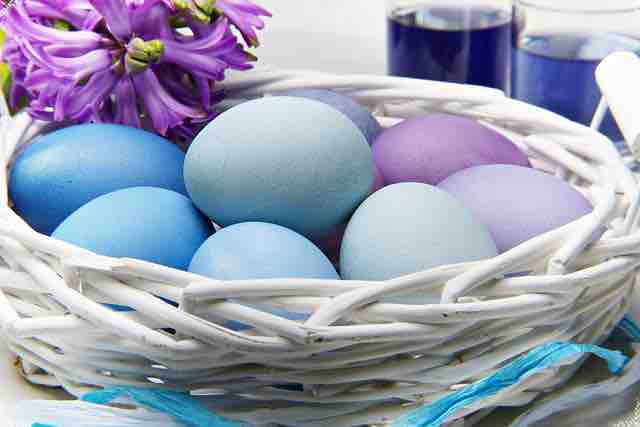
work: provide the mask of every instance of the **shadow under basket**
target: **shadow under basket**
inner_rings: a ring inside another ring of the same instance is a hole
[[[387,77],[330,75],[321,73],[271,70],[234,75],[222,84],[227,93],[226,106],[279,91],[303,87],[326,88],[346,93],[370,107],[385,128],[409,117],[436,111],[473,118],[507,135],[528,154],[534,166],[570,182],[587,196],[595,206],[593,213],[563,227],[535,238],[496,258],[476,263],[441,267],[385,282],[358,282],[293,279],[222,282],[138,260],[106,258],[35,232],[9,208],[6,174],[1,179],[0,239],[0,320],[8,346],[21,359],[20,370],[31,383],[63,387],[76,396],[98,388],[122,385],[193,392],[220,415],[256,425],[315,426],[353,426],[384,423],[491,374],[515,358],[543,344],[556,341],[601,344],[627,312],[640,263],[639,190],[636,181],[609,140],[601,134],[552,113],[505,97],[501,92],[479,87]],[[458,419],[496,406],[523,406],[541,393],[567,382],[580,362],[544,372],[456,414]],[[22,113],[0,121],[0,155],[8,170],[19,148],[50,128]],[[375,302],[399,294],[423,294],[441,301],[437,304],[408,306]],[[306,322],[296,322],[259,310],[260,304],[312,314]],[[253,326],[236,332],[222,326],[230,320]],[[131,307],[132,311],[117,311],[104,304]],[[602,226],[608,229],[598,240],[593,240]],[[177,307],[162,300],[179,302]]]

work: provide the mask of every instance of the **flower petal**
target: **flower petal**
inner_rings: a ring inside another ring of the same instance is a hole
[[[190,52],[181,49],[179,44],[169,43],[167,41],[159,63],[170,63],[178,65],[184,69],[189,71],[196,76],[200,76],[215,80],[222,80],[224,77],[224,72],[227,67],[225,62],[213,56]]]
[[[131,16],[132,30],[136,35],[145,39],[161,38],[174,39],[174,31],[169,22],[172,8],[168,6],[166,1],[162,0],[136,0],[140,3],[131,7]]]
[[[86,84],[82,85],[67,84],[59,91],[59,95],[55,107],[55,120],[60,121],[66,119],[77,121],[81,121],[85,120],[98,110],[117,82],[117,74],[111,69],[109,69],[93,75]]]
[[[93,6],[103,17],[107,26],[116,39],[122,42],[126,42],[130,38],[132,31],[129,13],[131,7],[126,4],[124,0],[88,0]]]
[[[88,31],[65,31],[52,28],[33,22],[29,17],[19,1],[9,11],[7,15],[7,26],[9,27],[11,35],[19,35],[34,41],[39,41],[49,43],[64,43],[88,50],[99,48],[106,44],[111,44],[110,41],[99,34]]]
[[[258,41],[255,29],[260,29],[264,28],[264,22],[260,17],[265,16],[269,17],[272,15],[267,10],[247,0],[214,0],[215,6],[222,11],[239,30],[249,46],[258,46]]]
[[[183,123],[186,118],[196,117],[202,117],[206,115],[203,111],[189,107],[179,102],[171,96],[161,84],[156,75],[152,69],[148,69],[142,72],[134,74],[132,78],[136,91],[142,98],[146,109],[153,123],[155,130],[162,135],[166,135],[169,128],[171,128]]]
[[[91,5],[84,1],[76,2],[49,0],[23,0],[23,3],[29,16],[36,16],[62,20],[68,22],[77,28],[82,28],[83,23],[91,9]]]
[[[101,14],[96,10],[91,10],[87,15],[80,28],[84,30],[90,30],[88,31],[94,30],[97,26],[103,19]]]
[[[114,89],[115,99],[115,107],[114,122],[120,124],[141,128],[140,115],[137,104],[136,92],[131,79],[129,76],[125,76],[119,80]]]
[[[45,60],[54,71],[57,76],[66,78],[70,78],[75,81],[79,81],[94,74],[95,73],[107,69],[112,65],[113,59],[113,54],[108,50],[104,49],[100,49],[89,52],[83,55],[71,58],[59,57],[46,54]]]

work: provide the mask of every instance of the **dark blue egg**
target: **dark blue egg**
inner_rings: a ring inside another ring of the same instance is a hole
[[[20,154],[12,168],[10,178],[10,195],[17,211],[36,231],[49,234],[69,215],[94,198],[124,188],[139,186],[150,186],[168,189],[187,195],[183,177],[184,153],[168,140],[157,135],[131,127],[109,124],[84,124],[65,128],[40,137]]]

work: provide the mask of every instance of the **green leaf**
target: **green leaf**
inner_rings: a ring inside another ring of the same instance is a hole
[[[10,89],[11,85],[11,75],[10,70],[8,64],[4,63],[0,63],[0,89],[4,91],[6,97]]]
[[[8,101],[11,88],[11,82],[12,82],[10,70],[8,64],[0,61],[0,89]],[[6,35],[4,30],[0,27],[0,49],[2,49]]]

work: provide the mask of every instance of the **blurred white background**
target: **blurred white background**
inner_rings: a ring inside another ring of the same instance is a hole
[[[381,0],[262,0],[258,2],[272,12],[274,16],[267,23],[267,28],[261,37],[262,45],[256,52],[262,64],[288,68],[304,68],[324,71],[385,74],[386,69],[385,1]]]

